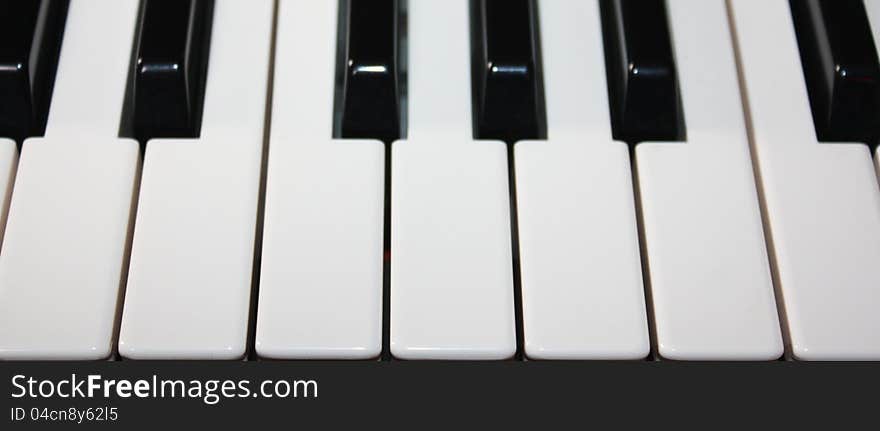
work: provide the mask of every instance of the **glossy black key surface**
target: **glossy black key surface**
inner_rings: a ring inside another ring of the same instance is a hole
[[[797,35],[805,78],[807,83],[816,132],[820,141],[853,142],[864,142],[876,147],[880,133],[880,64],[863,0],[791,0],[791,9]]]
[[[198,137],[200,130],[208,58],[210,46],[210,34],[214,0],[144,0],[133,79],[133,124],[135,137],[143,142],[152,138],[172,137],[177,138]]]
[[[0,136],[20,141],[28,137],[43,135],[48,113],[69,1],[65,0],[0,0]]]
[[[539,66],[537,13],[535,0],[473,0],[471,10],[472,28],[474,132],[477,139],[494,139],[512,142],[527,139],[542,139],[546,137],[546,123],[543,105],[543,92]]]
[[[631,143],[647,141],[683,141],[685,134],[684,120],[681,106],[667,14],[665,0],[601,0],[602,23],[605,48],[610,104],[614,138]]]
[[[399,12],[397,0],[344,0],[343,9],[345,13],[345,53],[344,58],[341,134],[343,138],[363,138],[378,139],[388,142],[398,139],[401,135],[401,113],[398,59],[398,18]]]

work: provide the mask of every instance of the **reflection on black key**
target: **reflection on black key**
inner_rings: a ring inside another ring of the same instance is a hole
[[[880,64],[863,0],[790,0],[806,80],[808,87],[816,132],[821,141],[865,142],[875,147],[880,136]]]
[[[474,122],[475,136],[479,139],[498,139],[509,143],[525,139],[545,139],[546,128],[538,53],[537,11],[534,0],[472,0],[472,27]]]
[[[19,140],[44,133],[69,2],[65,0],[0,0],[0,136]]]
[[[681,107],[667,14],[664,0],[601,0],[602,22],[614,138],[631,143],[647,141],[683,141],[685,136],[684,120]]]
[[[388,143],[401,137],[401,116],[398,59],[398,0],[344,0],[348,3],[342,7],[346,12],[345,46],[342,99],[341,134],[343,138],[364,138],[379,139]]]
[[[144,5],[134,75],[134,136],[143,142],[152,138],[168,137],[183,138],[199,136],[210,40],[210,31],[213,12],[213,0],[144,0]]]

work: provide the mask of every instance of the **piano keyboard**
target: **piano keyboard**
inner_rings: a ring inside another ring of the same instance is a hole
[[[880,360],[880,60],[880,0],[235,0],[0,0],[0,360],[186,359],[474,359]]]

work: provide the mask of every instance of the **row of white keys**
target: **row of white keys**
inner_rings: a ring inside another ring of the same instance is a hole
[[[119,352],[124,357],[138,359],[238,359],[246,354],[261,165],[274,5],[272,0],[241,2],[234,0],[217,0],[215,4],[203,118],[200,137],[195,139],[157,139],[147,142],[120,333]]]
[[[772,360],[782,357],[783,346],[751,160],[725,0],[667,0],[673,49],[677,65],[687,135],[686,142],[639,143],[635,153],[643,221],[645,252],[652,296],[657,352],[661,358],[680,360]]]
[[[405,359],[502,359],[512,357],[516,350],[510,208],[507,147],[501,142],[473,140],[471,118],[469,0],[410,2],[408,12],[409,32],[408,139],[393,143],[391,175],[391,319],[390,349],[395,357]]]
[[[814,128],[788,0],[773,0],[758,2],[735,0],[729,2],[739,47],[741,73],[752,127],[752,139],[765,201],[766,219],[775,260],[777,281],[794,358],[807,360],[880,359],[880,312],[880,271],[876,270],[880,257],[880,189],[869,151],[864,144],[819,143]]]
[[[131,213],[140,160],[138,143],[118,136],[138,7],[138,0],[91,0],[71,2],[45,139],[31,139],[24,143],[13,194],[0,261],[0,357],[7,359],[102,359],[112,355],[114,329],[124,268]]]
[[[598,2],[542,0],[539,5],[548,135],[547,141],[520,142],[515,145],[515,155],[525,355],[533,359],[638,359],[647,356],[650,349],[628,146],[612,140],[599,7]]]
[[[332,139],[333,103],[338,1],[282,0],[279,4],[272,126],[268,166],[264,234],[255,346],[258,356],[276,359],[362,359],[378,357],[382,345],[383,212],[385,180],[384,147],[380,141]]]

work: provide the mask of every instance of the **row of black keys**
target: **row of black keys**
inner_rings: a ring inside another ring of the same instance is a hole
[[[863,0],[790,0],[818,137],[824,141],[856,141],[875,146],[880,136],[880,65]],[[140,24],[129,89],[130,118],[124,119],[121,133],[144,141],[156,137],[196,137],[199,133],[207,69],[214,0],[142,0]],[[685,140],[685,127],[664,0],[600,0],[614,138],[628,142]],[[472,0],[472,74],[475,138],[513,141],[546,138],[537,6],[535,0]],[[370,138],[392,141],[402,136],[401,48],[405,32],[401,28],[402,0],[341,0],[340,29],[343,33],[339,71],[342,85],[337,102],[337,136],[348,138]],[[21,140],[44,132],[69,0],[0,0],[0,136]]]
[[[207,69],[214,0],[142,0],[138,20],[138,32],[126,100],[126,113],[121,120],[120,135],[137,138],[143,142],[153,137],[195,137],[199,135]],[[27,137],[41,136],[45,129],[70,0],[0,0],[0,113],[0,136],[21,141]]]

